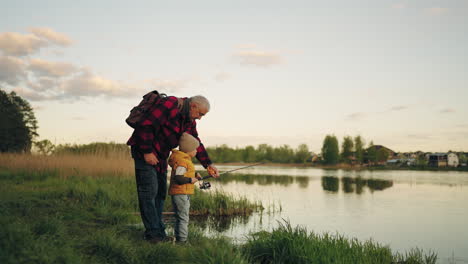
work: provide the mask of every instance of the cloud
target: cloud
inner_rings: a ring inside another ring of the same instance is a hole
[[[237,59],[241,65],[250,65],[262,67],[268,67],[273,65],[282,64],[284,59],[276,52],[272,52],[255,50],[242,50],[232,55]]]
[[[356,121],[361,119],[365,117],[366,115],[366,114],[361,112],[357,112],[355,113],[354,113],[347,115],[345,119],[351,121]]]
[[[43,40],[32,34],[23,34],[12,32],[6,32],[0,34],[0,49],[4,55],[17,56],[23,56],[35,53],[43,47],[47,45],[47,42]]]
[[[81,69],[81,70],[69,76],[63,78],[57,77],[39,77],[34,82],[30,81],[26,82],[26,87],[18,87],[13,90],[30,101],[49,101],[53,100],[58,101],[76,101],[82,99],[102,96],[115,98],[117,97],[124,98],[135,95],[140,95],[144,93],[144,88],[127,84],[123,82],[115,81],[97,75],[88,69]]]
[[[37,92],[39,92],[46,91],[51,89],[55,89],[59,82],[60,81],[55,78],[47,77],[38,77],[34,82],[28,80],[26,83],[29,88]]]
[[[222,82],[227,80],[231,78],[232,77],[231,74],[224,72],[221,72],[217,73],[214,77],[215,81]]]
[[[453,113],[456,112],[455,109],[451,108],[445,108],[441,110],[440,109],[440,113],[445,114],[449,113]]]
[[[20,87],[18,87],[12,90],[22,97],[30,101],[41,101],[52,100],[56,98],[56,96],[42,93],[39,93],[35,91],[31,91],[31,90]]]
[[[77,116],[73,117],[71,117],[71,120],[80,121],[85,120],[85,118]]]
[[[64,46],[68,46],[72,44],[73,42],[69,37],[61,33],[59,33],[55,31],[50,28],[42,27],[33,27],[35,28],[30,28],[29,31],[38,37],[42,39],[44,39],[57,45]]]
[[[0,56],[0,84],[5,83],[11,85],[16,85],[27,77],[25,69],[25,63],[21,59],[13,57],[7,56]]]
[[[64,81],[59,85],[58,90],[68,97],[76,98],[87,97],[101,96],[124,97],[133,95],[138,89],[123,83],[107,79],[100,76],[96,75],[89,70],[85,70],[80,73],[74,76],[70,79]]]
[[[0,33],[0,50],[4,55],[15,56],[25,56],[33,54],[38,52],[41,48],[52,45],[67,46],[71,45],[73,43],[72,40],[63,34],[55,32],[55,31],[49,28],[43,28],[31,28],[29,31],[33,34],[24,34],[13,32],[8,32]]]
[[[77,71],[77,67],[71,64],[67,63],[49,62],[44,60],[38,59],[32,59],[28,68],[28,70],[29,70],[39,76],[60,77],[67,76]]]
[[[424,9],[427,14],[434,16],[438,16],[447,14],[449,12],[449,8],[433,7],[432,8],[428,8]]]

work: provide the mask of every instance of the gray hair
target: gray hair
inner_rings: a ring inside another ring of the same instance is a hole
[[[203,96],[199,95],[195,95],[197,96],[190,97],[190,101],[196,104],[201,107],[206,107],[207,111],[211,110],[210,109],[210,104],[208,100],[208,99]]]

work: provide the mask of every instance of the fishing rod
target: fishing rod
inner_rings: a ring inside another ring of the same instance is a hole
[[[226,174],[232,172],[243,169],[256,166],[266,163],[267,162],[260,162],[262,163],[258,163],[250,165],[235,169],[223,172],[218,175],[221,175]],[[204,180],[212,177],[214,176],[208,175],[201,178],[201,180]]]
[[[201,189],[205,189],[205,190],[210,188],[211,186],[210,182],[202,181],[204,180],[212,177],[214,176],[208,175],[206,176],[205,176],[200,179],[199,188]],[[260,165],[265,163],[267,162],[260,162],[262,163],[258,163],[250,165],[235,169],[223,172],[218,175],[221,175],[233,172],[239,170],[243,169]]]

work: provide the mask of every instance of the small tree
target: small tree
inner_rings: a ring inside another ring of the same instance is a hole
[[[376,156],[377,161],[382,162],[388,160],[389,155],[390,155],[388,151],[383,148],[381,148],[377,151]]]
[[[306,163],[309,158],[311,158],[310,152],[307,145],[305,144],[300,144],[297,149],[295,153],[295,162],[298,163]]]
[[[342,150],[341,155],[342,160],[349,163],[353,154],[354,143],[352,138],[349,136],[345,136],[343,140],[342,146]]]
[[[52,154],[55,148],[54,144],[49,140],[47,139],[42,140],[37,142],[34,142],[34,146],[36,147],[38,152],[43,155],[48,155]]]
[[[28,102],[17,95],[13,91],[9,94],[0,89],[0,152],[30,152],[34,137],[38,136],[37,132],[37,121],[35,118],[33,110]]]
[[[364,141],[361,136],[360,137],[359,135],[354,138],[354,144],[356,161],[360,163],[362,163],[364,158]]]
[[[374,146],[373,141],[371,141],[367,150],[367,159],[370,164],[377,162],[377,151],[375,147]]]
[[[322,156],[325,164],[337,164],[339,160],[339,145],[336,136],[332,135],[327,135],[324,140],[323,142],[322,151]]]

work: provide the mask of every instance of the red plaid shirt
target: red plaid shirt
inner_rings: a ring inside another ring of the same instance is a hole
[[[167,160],[171,150],[177,147],[181,136],[185,132],[189,133],[200,141],[196,127],[196,120],[192,121],[189,116],[183,114],[178,107],[178,97],[170,96],[161,99],[152,111],[150,115],[143,121],[141,126],[135,130],[126,144],[136,148],[139,158],[143,159],[143,154],[154,153],[160,162],[156,166],[156,171],[164,173],[167,171]],[[196,157],[205,168],[212,163],[201,141],[198,148]],[[185,101],[188,98],[181,98]]]

